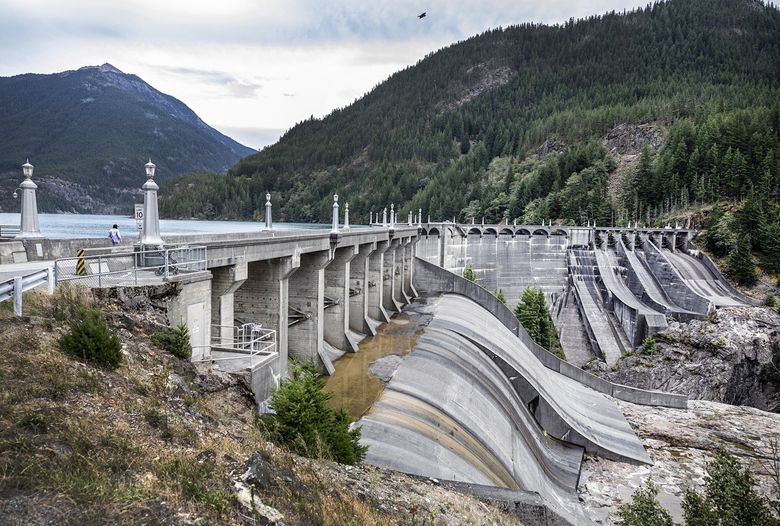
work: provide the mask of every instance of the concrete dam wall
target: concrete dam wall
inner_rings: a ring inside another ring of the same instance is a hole
[[[477,284],[492,292],[502,289],[511,310],[517,305],[524,290],[532,285],[544,291],[564,351],[570,363],[580,367],[595,357],[612,366],[623,353],[641,346],[645,338],[667,329],[667,316],[683,321],[704,317],[715,307],[756,304],[728,284],[706,256],[694,250],[688,238],[692,231],[669,229],[654,231],[646,230],[549,227],[471,226],[442,224],[425,228],[417,246],[417,257],[461,275],[468,266],[474,270]]]

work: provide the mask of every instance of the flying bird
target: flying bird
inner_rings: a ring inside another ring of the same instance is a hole
[[[418,19],[422,19],[422,18],[426,17],[427,13],[428,12],[422,12],[422,13],[418,15]]]

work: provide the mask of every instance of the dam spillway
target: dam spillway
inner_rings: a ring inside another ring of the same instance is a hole
[[[696,251],[690,241],[695,231],[680,229],[638,229],[494,225],[465,225],[442,223],[423,226],[417,248],[418,257],[462,276],[466,267],[473,269],[478,284],[491,292],[502,289],[510,308],[515,308],[526,288],[537,287],[544,293],[564,351],[569,362],[580,367],[596,357],[611,366],[625,353],[641,346],[645,339],[666,329],[668,316],[682,321],[706,317],[714,308],[757,303],[729,285],[706,255]]]
[[[587,524],[577,502],[576,493],[582,455],[586,452],[628,461],[650,463],[649,458],[613,400],[545,367],[525,345],[490,312],[464,296],[453,294],[425,298],[432,310],[432,319],[419,336],[411,353],[401,363],[379,399],[359,423],[363,431],[363,442],[369,446],[366,462],[404,472],[443,479],[538,493],[549,508],[574,524]]]

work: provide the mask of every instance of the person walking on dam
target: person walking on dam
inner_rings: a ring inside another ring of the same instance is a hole
[[[117,245],[121,243],[122,239],[121,235],[118,228],[118,224],[114,224],[108,233],[108,237],[111,241],[113,245]]]

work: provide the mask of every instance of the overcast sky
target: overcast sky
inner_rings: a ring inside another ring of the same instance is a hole
[[[322,116],[355,100],[396,71],[414,63],[430,52],[490,28],[532,21],[554,23],[613,10],[629,9],[648,3],[626,0],[339,0],[0,0],[0,77],[30,72],[49,73],[109,62],[125,72],[137,74],[158,89],[187,103],[204,121],[250,147],[258,148],[275,142],[283,131],[311,115]],[[426,18],[416,17],[425,10]]]

